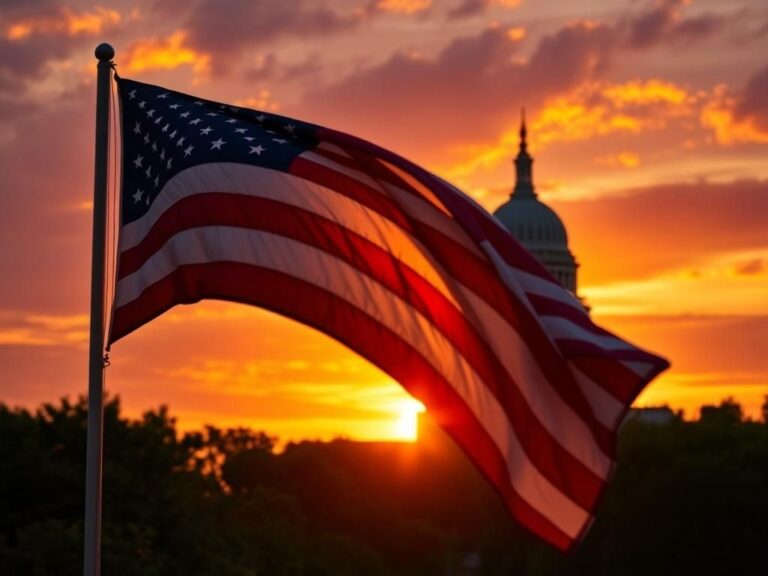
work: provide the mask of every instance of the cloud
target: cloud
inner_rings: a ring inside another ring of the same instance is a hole
[[[508,29],[500,26],[490,27],[473,36],[456,39],[432,59],[399,52],[379,65],[361,70],[330,86],[308,91],[298,108],[311,115],[320,123],[366,135],[375,134],[378,142],[424,159],[443,155],[459,144],[466,145],[497,135],[500,128],[516,122],[523,96],[530,102],[536,102],[573,87],[599,73],[611,55],[611,37],[605,26],[575,23],[543,38],[528,62],[517,57],[521,34],[510,35]]]
[[[752,121],[757,128],[768,134],[768,66],[765,66],[751,77],[742,93],[741,93],[735,108],[735,115],[737,120],[742,121]]]
[[[540,112],[531,124],[532,139],[540,146],[551,142],[587,140],[616,132],[636,133],[664,128],[671,119],[693,116],[697,97],[678,85],[658,79],[649,79],[642,81],[631,81],[623,83],[594,82],[582,84],[571,94],[549,101]]]
[[[712,14],[705,14],[684,19],[681,8],[691,3],[685,0],[659,0],[643,7],[640,12],[624,19],[618,25],[627,46],[636,49],[647,48],[654,45],[665,44],[688,45],[694,42],[705,38],[722,29],[725,23],[725,17]]]
[[[121,13],[113,9],[97,7],[90,10],[77,11],[71,8],[52,2],[32,2],[26,3],[13,2],[4,4],[0,8],[0,84],[14,84],[18,92],[18,84],[29,78],[39,76],[48,62],[66,58],[70,51],[79,46],[85,41],[91,41],[95,35],[115,29],[124,21]]]
[[[482,14],[489,8],[493,6],[501,6],[508,9],[515,8],[521,4],[523,0],[460,0],[462,1],[448,12],[449,18],[465,18],[477,16]]]
[[[624,168],[633,169],[638,167],[641,163],[640,156],[636,153],[624,151],[613,155],[599,157],[595,159],[595,162],[602,165],[613,166],[619,166]]]
[[[768,107],[765,103],[765,93],[759,92],[768,88],[768,68],[752,77],[744,91],[739,94],[735,94],[724,84],[719,85],[715,88],[712,98],[702,110],[700,116],[702,125],[709,128],[713,131],[716,142],[725,146],[729,146],[744,143],[768,143]]]
[[[319,84],[325,68],[319,53],[314,53],[297,62],[285,62],[273,53],[256,56],[254,64],[246,68],[244,75],[247,80],[257,82],[292,82],[304,85]]]
[[[399,14],[405,14],[409,15],[426,11],[432,7],[432,0],[377,0],[374,4],[374,8],[383,12],[387,12]]]
[[[87,342],[89,320],[87,315],[43,315],[39,314],[2,311],[0,315],[0,346],[57,346],[79,344]]]
[[[615,190],[610,197],[557,202],[556,198],[549,202],[563,219],[568,229],[571,247],[581,264],[579,280],[581,285],[592,286],[654,278],[667,272],[694,269],[711,255],[732,252],[743,255],[744,251],[768,248],[764,214],[768,214],[768,180],[745,180],[725,183],[709,183],[665,184],[636,189]],[[673,293],[674,297],[680,300],[680,293]],[[725,267],[721,275],[727,276]]]
[[[214,73],[226,73],[234,62],[240,58],[247,49],[267,46],[284,37],[318,37],[330,35],[355,28],[366,17],[366,11],[361,9],[341,10],[331,1],[297,0],[290,2],[277,2],[269,0],[254,0],[245,2],[241,0],[199,0],[191,4],[183,29],[189,34],[189,42],[196,50],[211,55]]]
[[[561,111],[552,111],[552,127],[570,129],[571,139],[587,138],[592,131],[635,131],[663,126],[664,122],[649,113],[665,107],[665,116],[683,114],[693,95],[685,88],[657,78],[607,86],[602,83],[622,54],[675,43],[689,44],[713,36],[718,30],[719,16],[685,16],[682,1],[643,4],[642,10],[611,21],[578,21],[569,23],[541,37],[526,59],[518,48],[526,36],[525,28],[494,26],[475,35],[455,39],[433,58],[401,52],[380,63],[358,70],[332,84],[316,89],[310,87],[297,108],[314,116],[314,120],[364,135],[375,134],[378,141],[428,162],[452,152],[456,161],[467,160],[468,151],[485,163],[504,156],[486,150],[515,140],[508,135],[516,128],[518,111],[523,104],[544,102],[560,97],[567,99],[572,91],[582,86],[584,102],[564,101]],[[468,14],[489,6],[489,1],[460,3],[455,9]],[[402,117],[409,117],[408,138],[402,138]],[[594,95],[605,101],[603,110],[591,105]],[[649,114],[642,115],[636,110],[644,108]],[[589,129],[596,121],[598,128]]]
[[[658,79],[648,79],[615,83],[599,80],[584,81],[568,93],[548,98],[536,113],[529,115],[529,140],[537,153],[553,143],[562,142],[596,141],[596,139],[618,134],[635,135],[663,130],[671,124],[696,121],[702,96],[672,83]],[[464,148],[464,157],[441,170],[448,178],[464,178],[483,168],[491,168],[515,155],[518,144],[517,126],[505,130],[493,143]],[[612,152],[598,157],[596,163],[604,165],[631,168],[639,165],[640,159],[636,152]]]
[[[140,72],[156,70],[171,70],[183,66],[190,66],[197,76],[204,76],[209,73],[211,58],[210,54],[197,51],[188,45],[187,33],[179,29],[163,39],[153,38],[139,40],[129,47],[123,59],[125,68],[130,72]]]
[[[665,271],[644,279],[611,283],[584,287],[580,292],[592,306],[595,313],[613,315],[664,314],[668,315],[681,314],[697,315],[717,313],[727,315],[768,315],[768,275],[761,274],[763,260],[768,258],[768,246],[758,249],[704,255],[700,254],[693,255],[685,267]],[[741,273],[746,258],[756,271],[749,269],[747,274]]]
[[[768,268],[766,265],[767,260],[764,258],[751,258],[745,261],[739,262],[734,268],[734,273],[738,275],[749,276],[763,274]]]
[[[92,36],[114,27],[122,21],[122,15],[116,10],[100,7],[95,7],[91,10],[78,12],[66,7],[61,7],[49,14],[43,14],[10,21],[4,27],[4,39],[14,42],[24,41],[39,36],[68,36],[73,37],[83,35]]]

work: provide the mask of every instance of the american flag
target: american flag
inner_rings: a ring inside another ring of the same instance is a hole
[[[430,411],[492,484],[510,512],[525,527],[555,547],[567,551],[588,529],[615,462],[617,428],[640,389],[668,365],[666,361],[629,344],[594,324],[576,297],[565,289],[480,206],[447,182],[395,154],[350,135],[273,114],[228,105],[125,79],[119,79],[123,164],[118,266],[110,339],[111,344],[176,305],[212,298],[256,305],[303,322],[339,340],[396,379]]]

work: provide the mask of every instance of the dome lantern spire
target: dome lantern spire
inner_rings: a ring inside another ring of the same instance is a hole
[[[516,171],[516,183],[512,195],[522,198],[535,198],[536,194],[534,189],[532,177],[532,169],[533,159],[528,152],[527,145],[527,131],[525,117],[525,108],[521,109],[521,121],[519,134],[520,138],[519,152],[515,159]]]

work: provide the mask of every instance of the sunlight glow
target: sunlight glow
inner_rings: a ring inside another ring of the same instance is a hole
[[[394,426],[394,432],[393,437],[400,440],[412,442],[418,440],[418,415],[426,411],[426,409],[422,403],[414,399],[406,399],[401,403],[400,410],[400,416]]]

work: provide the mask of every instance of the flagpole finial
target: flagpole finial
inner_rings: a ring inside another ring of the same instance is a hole
[[[110,44],[106,43],[101,43],[96,47],[95,51],[95,55],[98,60],[104,62],[110,61],[114,58],[115,52],[114,48]]]

